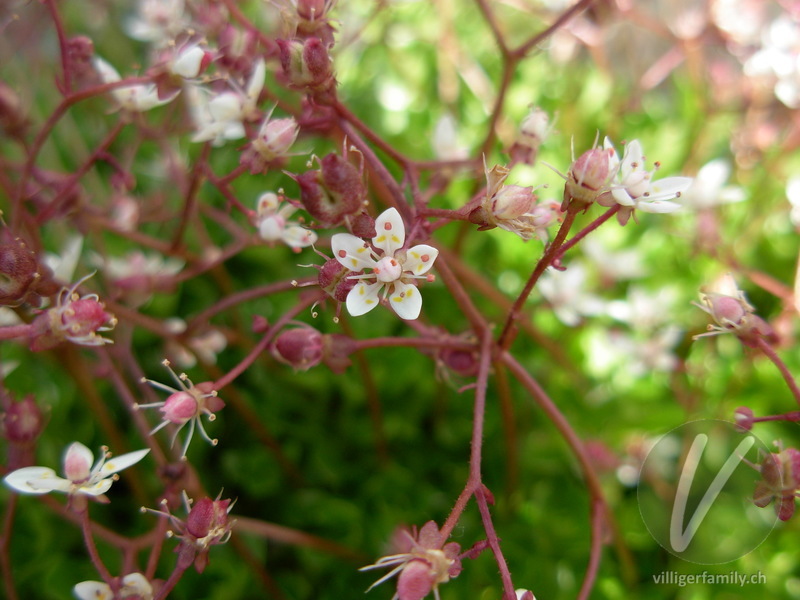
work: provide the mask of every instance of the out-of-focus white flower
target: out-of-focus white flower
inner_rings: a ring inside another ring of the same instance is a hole
[[[119,590],[117,597],[123,599],[148,600],[152,600],[153,596],[153,591],[150,582],[140,573],[132,573],[123,577],[122,581],[123,585]],[[73,592],[79,600],[114,600],[115,596],[110,587],[106,583],[94,581],[85,581],[74,585]]]
[[[191,368],[195,366],[198,358],[206,364],[216,364],[217,355],[227,347],[227,339],[223,333],[217,329],[210,327],[186,339],[184,345],[170,338],[166,343],[166,354],[174,359],[181,368]],[[186,329],[186,322],[179,318],[166,319],[165,324],[170,332],[181,335]]]
[[[194,79],[200,74],[211,59],[210,53],[197,44],[189,44],[184,47],[179,49],[174,57],[169,64],[169,71],[175,75],[187,79]]]
[[[790,220],[796,227],[800,227],[800,176],[796,176],[789,179],[786,186],[786,195],[791,205]]]
[[[195,134],[191,139],[195,142],[204,142],[209,141],[215,146],[221,146],[227,141],[243,138],[245,134],[244,122],[258,117],[257,102],[264,84],[266,69],[265,60],[259,59],[256,63],[252,74],[244,90],[234,89],[221,92],[208,99],[208,93],[204,88],[189,87],[187,91],[191,113],[195,128]]]
[[[577,326],[581,321],[582,317],[596,315],[603,311],[603,301],[596,296],[585,291],[587,273],[581,264],[571,264],[566,270],[562,271],[547,269],[543,274],[537,284],[537,288],[552,307],[558,319],[568,326]]]
[[[634,285],[629,288],[626,299],[609,302],[607,306],[607,314],[618,321],[628,324],[635,332],[646,333],[652,331],[672,321],[672,309],[678,296],[673,288],[661,288],[655,292],[651,292],[639,286]]]
[[[663,329],[651,333],[647,337],[632,336],[619,332],[610,332],[607,351],[618,354],[629,373],[635,377],[640,377],[657,371],[662,372],[668,372],[674,370],[678,364],[678,360],[673,351],[682,336],[681,330],[675,326],[668,326]]]
[[[266,192],[260,196],[257,202],[256,223],[261,238],[269,242],[281,241],[291,248],[296,251],[314,244],[317,239],[317,234],[288,219],[297,209],[288,202],[281,203],[279,198],[274,192]]]
[[[758,0],[714,0],[711,4],[711,16],[717,27],[730,37],[732,41],[741,46],[750,46],[758,43],[761,31],[765,24],[767,10],[769,3]]]
[[[65,454],[63,470],[65,478],[57,476],[54,470],[46,467],[27,467],[14,471],[5,477],[4,482],[17,491],[32,494],[44,494],[56,490],[70,495],[79,494],[99,497],[106,493],[116,479],[116,473],[142,460],[150,450],[146,449],[124,454],[112,459],[107,448],[103,447],[103,454],[96,464],[92,466],[94,458],[92,453],[85,445],[75,441],[68,448]]]
[[[457,138],[457,130],[455,118],[449,113],[445,113],[440,117],[435,126],[432,140],[432,144],[436,157],[441,160],[458,160],[467,158],[468,154],[468,149],[464,146],[459,144]]]
[[[761,77],[766,76],[775,78],[774,90],[775,96],[789,108],[800,108],[800,22],[788,14],[783,14],[777,18],[763,31],[761,48],[746,61],[744,67],[745,74],[751,77]]]
[[[122,108],[131,112],[143,112],[167,103],[173,99],[174,95],[163,99],[159,99],[156,86],[152,84],[133,84],[129,86],[114,89],[111,93],[115,100]],[[94,66],[104,83],[114,83],[120,81],[121,77],[115,68],[102,58],[94,57],[93,62]]]
[[[700,169],[690,185],[681,195],[678,201],[684,207],[695,210],[704,210],[723,204],[739,202],[745,199],[744,190],[738,186],[726,186],[731,170],[730,165],[725,159],[717,159],[709,162]]]
[[[184,15],[185,0],[138,0],[138,15],[127,22],[127,33],[136,40],[151,42],[158,46],[162,47],[167,45],[189,25]]]
[[[642,251],[637,247],[616,251],[608,250],[601,241],[592,236],[588,236],[580,244],[583,251],[589,260],[597,266],[603,276],[614,281],[620,281],[640,278],[648,273],[643,263]]]

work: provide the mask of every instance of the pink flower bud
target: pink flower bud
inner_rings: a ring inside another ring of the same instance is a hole
[[[351,229],[354,236],[367,239],[376,237],[375,220],[372,216],[365,212],[362,212],[354,217],[351,221]]]
[[[252,146],[261,156],[265,161],[272,161],[279,157],[284,156],[295,142],[299,132],[299,127],[294,118],[287,118],[264,121],[261,127],[257,138],[252,142]]]
[[[522,215],[531,211],[534,207],[536,203],[536,196],[533,192],[531,187],[525,187],[514,185],[506,185],[501,188],[493,197],[491,201],[492,211],[495,218],[501,220],[515,219]]]
[[[318,93],[332,90],[335,83],[332,68],[332,63],[326,47],[321,40],[314,36],[303,41],[299,40],[277,40],[280,51],[280,59],[283,70],[283,74],[291,87]]]
[[[198,411],[198,403],[196,398],[191,394],[184,391],[172,393],[166,400],[163,406],[159,409],[164,416],[164,419],[174,424],[183,425],[196,416]]]
[[[9,442],[17,444],[27,444],[38,438],[44,427],[44,416],[32,396],[28,396],[21,401],[10,403],[2,418],[2,423],[4,435]]]
[[[738,407],[734,413],[734,417],[737,428],[740,432],[746,432],[752,429],[754,422],[754,415],[752,410],[748,407]]]
[[[22,240],[18,238],[8,243],[0,244],[0,305],[15,305],[23,302],[40,276],[39,271],[39,263],[35,255]]]
[[[564,192],[564,201],[561,206],[563,212],[570,203],[576,202],[579,207],[585,207],[592,203],[603,191],[613,174],[610,170],[610,162],[614,149],[592,148],[581,155],[572,165],[568,174]]]
[[[322,333],[310,327],[302,327],[293,329],[285,330],[278,336],[273,347],[273,355],[282,362],[293,367],[297,370],[307,370],[319,364],[323,357],[323,350]]]
[[[348,294],[353,288],[357,284],[357,280],[348,278],[352,273],[350,270],[343,266],[335,259],[329,259],[321,268],[318,277],[318,282],[321,288],[325,291],[335,300],[339,302],[345,302]]]
[[[710,314],[719,325],[730,327],[741,324],[748,311],[746,310],[747,306],[738,298],[715,293],[711,293],[706,296],[707,300],[707,305],[710,310]]]
[[[406,564],[399,576],[397,584],[397,596],[399,600],[421,600],[429,594],[436,582],[432,572],[430,563],[421,559],[413,559]]]
[[[366,198],[366,190],[358,169],[343,158],[333,153],[324,157],[321,161],[321,169],[307,172],[294,178],[300,187],[300,199],[306,210],[324,226],[329,227],[341,224],[346,217],[360,211]]]
[[[186,532],[199,539],[203,538],[209,533],[214,523],[216,516],[216,512],[214,506],[214,502],[209,498],[202,498],[194,503],[186,519]]]
[[[66,478],[74,483],[84,482],[89,478],[91,471],[91,454],[87,455],[81,451],[81,447],[73,443],[67,450],[64,460],[64,473]]]

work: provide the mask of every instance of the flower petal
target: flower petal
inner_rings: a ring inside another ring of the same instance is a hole
[[[85,581],[79,583],[74,586],[73,591],[74,595],[80,600],[111,600],[112,596],[112,593],[109,586],[103,582],[91,581]]]
[[[616,202],[618,204],[622,206],[634,206],[635,202],[626,189],[621,187],[616,187],[611,190],[612,196]]]
[[[75,481],[82,480],[89,476],[94,459],[93,454],[86,446],[79,442],[73,442],[67,449],[64,456],[63,465],[63,471],[65,476],[68,480]]]
[[[380,282],[371,284],[366,284],[360,281],[348,294],[346,301],[346,307],[350,316],[359,316],[367,313],[377,306],[380,302],[378,295],[384,284]]]
[[[675,212],[683,208],[680,204],[664,200],[653,200],[649,201],[641,201],[637,202],[636,207],[639,210],[643,212],[659,214],[665,214]]]
[[[362,239],[350,234],[334,234],[331,239],[331,246],[334,257],[340,264],[353,271],[359,271],[365,268],[375,268],[376,264],[370,254],[369,246]]]
[[[665,200],[678,197],[684,191],[689,188],[692,182],[692,178],[686,177],[670,177],[651,183],[649,192],[649,196],[655,200]]]
[[[115,481],[110,477],[108,478],[102,479],[95,481],[90,481],[85,484],[78,487],[77,493],[93,496],[99,496],[105,494],[110,488]]]
[[[403,270],[412,272],[415,275],[421,275],[430,270],[438,255],[438,249],[428,245],[421,244],[410,248],[407,253],[407,258],[403,266]]]
[[[310,230],[304,228],[298,225],[289,225],[284,230],[282,234],[282,239],[286,244],[292,248],[304,248],[310,246],[316,242],[318,238],[317,234]]]
[[[421,311],[422,303],[421,294],[416,286],[396,281],[393,285],[393,290],[390,296],[390,304],[392,308],[402,319],[409,320],[417,319]]]
[[[152,586],[145,576],[138,572],[134,572],[123,577],[123,587],[122,592],[126,593],[127,595],[138,596],[142,598],[151,598],[153,593]]]
[[[396,250],[403,246],[405,239],[405,227],[402,218],[396,208],[390,208],[377,217],[375,224],[376,231],[376,235],[372,240],[374,245],[384,251],[386,256],[393,256]]]
[[[56,474],[52,469],[45,467],[38,467],[34,466],[16,470],[6,476],[4,480],[7,485],[19,492],[35,494],[44,494],[58,488],[52,484],[55,482],[62,482],[66,483],[68,488],[70,482],[59,477]]]
[[[629,142],[626,146],[620,168],[621,179],[624,181],[631,173],[643,169],[644,165],[644,158],[641,143],[636,139]]]
[[[103,478],[129,467],[143,459],[150,451],[149,449],[143,449],[108,459],[99,470],[99,473]]]

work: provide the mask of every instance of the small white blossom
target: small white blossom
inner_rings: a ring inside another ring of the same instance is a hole
[[[351,316],[360,316],[370,311],[380,303],[379,293],[384,289],[383,299],[389,298],[390,307],[403,319],[414,320],[420,315],[422,299],[418,288],[411,282],[415,279],[433,280],[431,275],[426,276],[438,255],[438,250],[432,246],[421,244],[406,250],[402,250],[405,240],[405,227],[399,212],[394,208],[389,208],[375,220],[376,236],[371,240],[374,248],[380,250],[380,255],[360,238],[350,234],[336,234],[332,237],[331,244],[335,259],[349,270],[358,273],[364,269],[371,269],[372,273],[351,275],[350,278],[359,280],[346,297],[346,307]]]
[[[86,581],[76,584],[73,589],[74,595],[80,600],[113,600],[117,598],[123,599],[152,600],[153,596],[153,591],[150,582],[140,573],[132,573],[123,577],[121,586],[116,597],[108,584],[102,582],[92,581]]]
[[[96,497],[103,496],[117,478],[116,473],[142,460],[150,449],[145,449],[129,453],[113,458],[107,448],[103,448],[101,458],[92,466],[94,458],[92,452],[80,442],[73,442],[65,452],[63,471],[66,478],[58,477],[53,469],[36,466],[19,469],[6,476],[4,480],[7,485],[19,492],[34,494],[44,494],[53,491],[63,492],[70,495],[81,494]]]
[[[197,44],[190,44],[180,49],[169,64],[169,71],[175,75],[187,79],[193,79],[197,77],[203,69],[207,60],[210,60],[210,55],[201,47]]]
[[[150,42],[162,47],[167,45],[188,26],[184,13],[185,4],[184,0],[139,0],[138,7],[138,15],[127,22],[127,33],[136,40]]]
[[[603,311],[603,301],[596,296],[585,291],[586,277],[586,270],[579,264],[573,264],[563,271],[548,269],[544,272],[537,284],[537,288],[545,299],[551,304],[557,318],[568,326],[577,326],[581,321],[582,317],[596,315]]]
[[[800,176],[796,176],[789,179],[786,186],[786,195],[791,205],[790,220],[796,227],[800,227]]]
[[[636,209],[650,213],[671,213],[681,209],[681,204],[670,201],[677,198],[693,183],[690,177],[670,177],[655,182],[651,180],[655,171],[645,171],[645,159],[640,142],[634,139],[626,146],[623,157],[620,161],[615,153],[610,162],[618,164],[616,181],[611,187],[610,194],[604,194],[597,202],[604,206],[612,206],[616,204],[621,207],[616,217],[622,225],[626,224]],[[606,148],[610,145],[606,138]]]
[[[187,91],[190,109],[195,128],[195,134],[191,139],[195,142],[204,142],[209,141],[215,146],[222,146],[226,141],[245,138],[244,122],[258,117],[257,102],[264,84],[266,69],[265,60],[259,59],[256,63],[252,74],[244,90],[233,89],[220,92],[208,100],[205,88],[189,87]]]
[[[116,101],[122,108],[131,112],[143,112],[167,103],[172,100],[175,96],[159,99],[156,86],[152,84],[133,84],[125,87],[115,88],[111,93]],[[104,83],[114,83],[120,81],[121,77],[115,68],[101,58],[95,57],[93,61],[95,68]]]
[[[739,202],[745,199],[744,191],[739,186],[725,186],[731,171],[730,165],[725,159],[717,159],[709,162],[700,169],[689,187],[681,194],[679,201],[682,206],[696,210],[708,209],[718,205]]]
[[[281,203],[278,196],[272,192],[266,192],[260,196],[257,203],[256,222],[259,229],[259,234],[262,239],[269,242],[281,241],[291,248],[296,251],[314,244],[317,240],[317,234],[288,219],[297,209],[288,202]]]

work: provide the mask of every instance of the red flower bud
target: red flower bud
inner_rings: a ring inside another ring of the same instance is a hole
[[[310,327],[302,327],[293,329],[285,330],[278,336],[273,347],[273,354],[275,358],[296,369],[304,371],[319,364],[323,357],[322,333]]]
[[[332,62],[325,45],[319,38],[312,37],[303,41],[299,40],[277,40],[280,52],[280,59],[284,75],[290,87],[307,90],[316,94],[332,91],[335,84],[332,67]]]
[[[300,200],[307,211],[325,227],[331,227],[341,224],[347,216],[352,215],[361,209],[366,197],[366,190],[358,169],[343,158],[333,153],[321,159],[321,169],[307,172],[294,178],[300,187]]]
[[[21,303],[25,298],[32,286],[40,276],[39,271],[39,263],[34,253],[21,240],[17,239],[9,243],[0,244],[0,305],[13,305]]]

